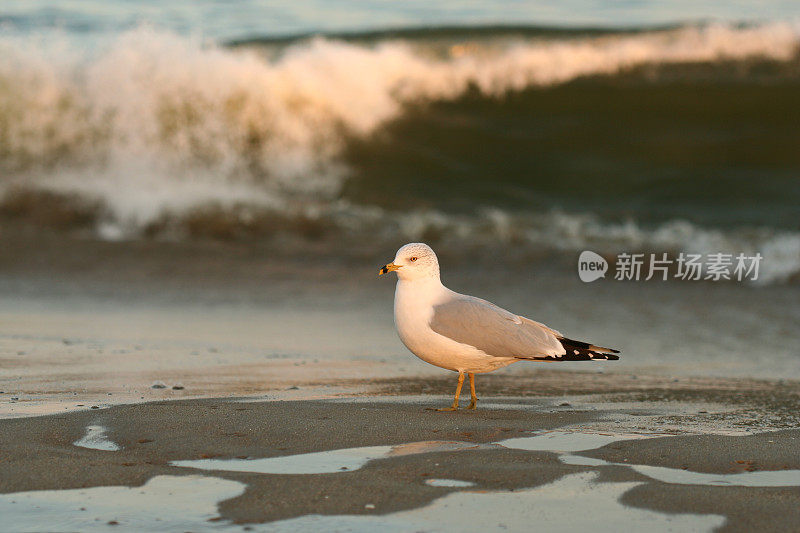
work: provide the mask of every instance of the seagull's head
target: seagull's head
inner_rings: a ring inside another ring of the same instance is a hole
[[[393,261],[379,269],[379,276],[396,270],[399,279],[407,281],[432,277],[438,279],[439,275],[439,266],[437,257],[433,250],[427,245],[423,243],[409,243],[400,248],[397,252]]]

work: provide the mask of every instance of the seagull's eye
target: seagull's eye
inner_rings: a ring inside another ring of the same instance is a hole
[[[408,259],[412,262],[415,262],[417,259],[417,257],[415,256],[411,257]]]

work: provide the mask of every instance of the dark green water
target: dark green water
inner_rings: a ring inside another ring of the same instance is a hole
[[[473,94],[452,102],[437,103],[411,111],[367,140],[352,142],[347,158],[354,172],[345,194],[356,201],[393,208],[408,208],[422,204],[442,209],[468,212],[480,203],[523,211],[559,208],[568,211],[588,211],[613,219],[632,217],[644,223],[680,218],[711,226],[761,225],[791,229],[800,229],[800,80],[794,75],[797,66],[762,64],[643,69],[622,76],[585,79],[552,88],[530,89],[495,99]]]

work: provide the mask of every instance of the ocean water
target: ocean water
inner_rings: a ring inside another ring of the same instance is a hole
[[[322,0],[303,0],[291,2],[263,2],[255,0],[174,0],[167,5],[157,0],[82,0],[5,0],[0,11],[0,22],[6,23],[6,31],[28,32],[61,28],[73,34],[92,34],[123,31],[147,21],[180,33],[197,33],[216,40],[283,36],[307,33],[346,31],[368,31],[388,28],[506,24],[570,27],[581,26],[610,27],[629,27],[713,20],[731,22],[787,20],[798,16],[800,10],[795,3],[787,0],[741,1],[721,3],[711,0],[638,0],[634,2],[571,0],[556,3],[539,0],[445,0],[436,3],[414,0],[399,3],[376,0],[347,0],[333,4]]]
[[[264,240],[280,235],[301,241],[357,242],[366,237],[383,242],[424,239],[440,247],[495,243],[574,254],[586,247],[604,254],[631,251],[763,254],[764,282],[796,282],[800,272],[800,8],[789,2],[669,2],[603,3],[572,1],[549,7],[542,2],[345,3],[301,2],[280,6],[251,2],[52,2],[6,1],[0,9],[0,220],[19,220],[36,227],[88,232],[102,239],[207,238]]]

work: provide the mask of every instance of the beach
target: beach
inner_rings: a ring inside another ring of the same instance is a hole
[[[354,0],[339,4],[193,0],[84,3],[33,0],[0,7],[0,531],[531,531],[797,531],[800,527],[800,291],[799,10],[781,0],[723,5],[713,2],[496,2],[385,3]],[[621,350],[619,361],[519,362],[477,378],[477,411],[433,412],[451,403],[458,375],[415,358],[398,338],[394,322],[395,274],[377,276],[401,246],[422,241],[435,251],[445,287],[492,303],[564,333],[565,340]]]
[[[375,275],[384,257],[270,250],[216,243],[110,243],[45,235],[4,245],[2,331],[0,505],[16,531],[57,530],[314,530],[365,531],[377,527],[450,531],[457,527],[521,530],[535,518],[544,530],[576,529],[576,500],[600,511],[609,532],[618,524],[650,523],[655,528],[744,531],[766,524],[774,531],[792,531],[798,522],[800,384],[792,358],[774,358],[775,367],[755,365],[724,340],[716,353],[702,335],[744,343],[740,330],[777,305],[788,322],[774,325],[763,338],[751,332],[752,343],[771,341],[773,353],[782,353],[780,327],[790,330],[797,310],[795,290],[761,288],[743,296],[739,287],[716,286],[607,284],[599,293],[582,299],[583,283],[550,260],[498,260],[476,266],[456,256],[442,258],[449,271],[449,284],[593,339],[624,339],[622,360],[605,363],[522,363],[478,378],[478,410],[439,414],[425,409],[449,404],[456,375],[420,362],[403,348],[392,327],[392,281]],[[674,312],[688,300],[716,308],[757,309],[731,323],[732,314],[705,317],[710,331],[685,325],[699,319]],[[567,303],[543,305],[526,295],[560,293]],[[270,466],[226,465],[282,457],[289,462]],[[526,293],[505,290],[512,278]],[[760,472],[763,480],[729,477]],[[484,275],[488,272],[512,273],[505,278]],[[602,311],[602,320],[585,320]]]

